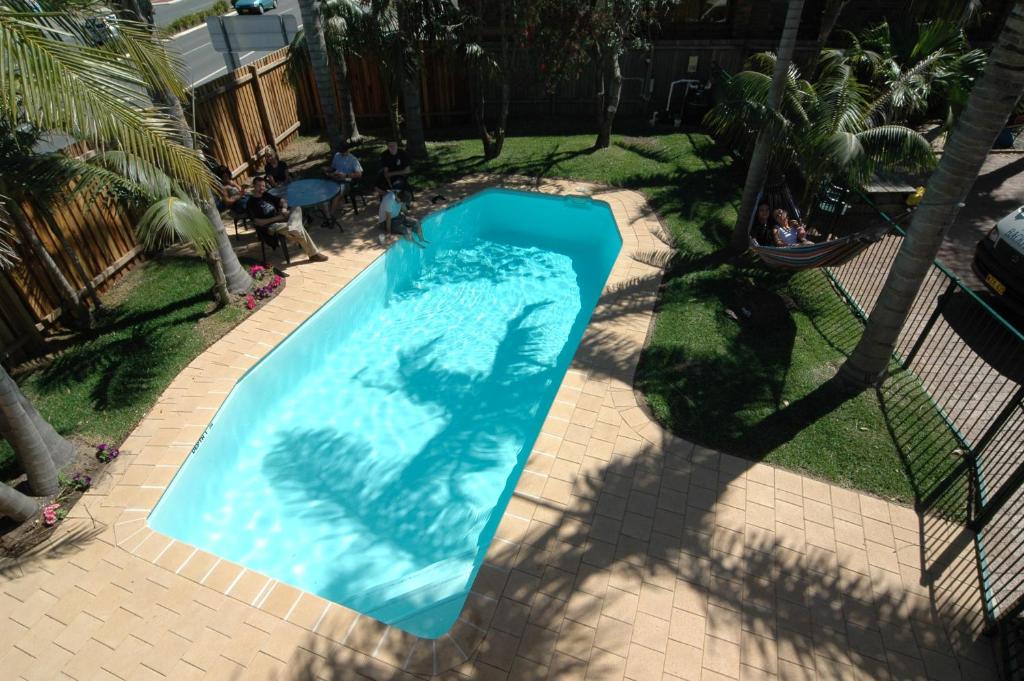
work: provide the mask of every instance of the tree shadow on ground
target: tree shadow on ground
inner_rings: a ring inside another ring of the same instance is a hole
[[[420,672],[417,662],[433,659],[435,673],[453,670],[447,678],[621,678],[659,678],[663,672],[686,679],[716,673],[733,679],[756,673],[792,677],[908,678],[923,677],[992,678],[991,659],[964,616],[973,608],[970,589],[958,590],[970,561],[953,536],[945,546],[945,562],[926,565],[919,571],[908,565],[918,546],[907,542],[905,578],[852,561],[856,548],[823,546],[807,540],[804,529],[774,521],[772,508],[757,506],[746,461],[667,447],[638,446],[598,464],[584,463],[566,506],[530,497],[515,496],[516,513],[530,512],[528,528],[496,537],[473,588],[476,609],[483,613],[483,640],[476,648],[463,650],[446,635],[411,649],[388,650],[390,634],[383,626],[364,640],[358,625],[320,628],[306,636],[281,667],[283,679],[422,679],[370,656],[383,651],[398,665]],[[813,514],[807,521],[832,521]],[[945,524],[931,532],[949,531]]]

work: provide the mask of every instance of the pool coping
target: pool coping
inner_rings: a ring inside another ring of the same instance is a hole
[[[134,556],[389,665],[413,674],[434,676],[470,660],[492,625],[512,567],[530,573],[529,560],[520,549],[531,530],[533,512],[519,511],[522,504],[541,504],[550,511],[569,512],[575,482],[550,475],[555,458],[577,460],[579,479],[614,455],[632,456],[650,446],[688,458],[717,459],[723,455],[672,435],[655,422],[632,386],[636,367],[650,329],[663,268],[637,260],[637,254],[673,250],[654,212],[640,193],[578,182],[545,181],[534,189],[547,194],[584,194],[608,204],[623,242],[592,316],[564,378],[459,617],[451,629],[436,639],[423,639],[150,529],[147,517],[186,458],[196,449],[217,411],[238,380],[294,330],[385,252],[345,254],[340,278],[336,259],[302,268],[302,281],[291,281],[280,294],[207,349],[179,374],[123,445],[115,480],[90,491],[102,496],[99,506],[123,508],[110,530],[113,544]],[[581,357],[589,334],[614,333],[617,346],[627,348],[628,377],[603,378]],[[594,324],[600,308],[613,305],[620,285],[641,280],[640,304],[627,321]],[[585,426],[555,415],[582,403],[606,418]],[[523,189],[524,178],[487,179],[488,185]],[[613,419],[612,411],[621,421],[611,434],[583,432]],[[144,467],[150,473],[142,480],[138,471]]]

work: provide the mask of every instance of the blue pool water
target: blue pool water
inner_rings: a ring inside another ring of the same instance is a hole
[[[447,631],[456,619],[622,244],[607,204],[585,199],[490,189],[425,219],[423,229],[432,243],[425,251],[403,241],[366,269],[240,380],[148,519],[155,530],[413,633],[433,639]]]

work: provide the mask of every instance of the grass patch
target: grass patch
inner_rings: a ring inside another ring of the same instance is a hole
[[[164,30],[167,35],[174,35],[190,28],[204,24],[207,17],[214,16],[221,16],[231,11],[231,5],[225,0],[217,0],[213,5],[205,9],[179,17],[166,26]]]
[[[659,420],[680,436],[720,450],[766,462],[901,501],[925,495],[955,460],[956,442],[943,425],[934,421],[935,412],[918,384],[899,376],[882,389],[849,397],[831,381],[864,328],[818,270],[792,274],[771,272],[755,264],[734,264],[724,250],[735,218],[743,177],[726,154],[705,135],[696,133],[645,134],[641,136],[616,135],[609,150],[592,151],[593,135],[510,136],[500,158],[484,163],[477,139],[461,139],[430,144],[430,157],[416,166],[415,183],[421,187],[447,182],[473,172],[521,174],[589,181],[641,191],[677,240],[678,254],[666,278],[652,337],[643,355],[637,381]],[[380,145],[370,145],[360,151],[371,176]],[[727,315],[726,309],[739,312],[739,322]],[[744,306],[752,312],[749,320],[738,311]]]
[[[245,316],[245,310],[237,303],[207,315],[212,306],[210,273],[204,263],[197,258],[165,257],[136,268],[103,297],[106,306],[99,315],[97,327],[45,366],[18,380],[23,390],[60,433],[90,443],[122,441],[150,409],[164,389],[191,360]],[[0,440],[0,468],[8,479],[14,471],[12,450]]]

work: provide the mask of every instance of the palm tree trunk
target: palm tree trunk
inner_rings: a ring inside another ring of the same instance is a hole
[[[952,133],[937,168],[929,180],[924,201],[919,205],[878,300],[869,318],[863,335],[853,353],[840,369],[839,376],[851,387],[862,388],[876,383],[884,376],[900,333],[912,308],[916,296],[947,232],[967,197],[994,142],[1024,89],[1024,0],[1016,0],[989,58],[985,71],[973,89],[964,112]]]
[[[216,248],[203,255],[214,280],[214,292],[218,308],[224,307],[230,304],[230,295],[227,286],[226,278]]]
[[[59,488],[56,468],[43,438],[21,403],[21,392],[14,381],[2,366],[0,366],[0,408],[5,420],[5,430],[3,434],[14,450],[16,456],[27,476],[34,495],[43,496],[55,494]]]
[[[32,252],[40,261],[56,288],[61,301],[62,307],[70,327],[77,329],[87,329],[93,324],[90,310],[67,279],[63,272],[43,245],[15,199],[8,202],[9,212],[15,227],[19,235],[27,244]]]
[[[32,403],[19,388],[18,393],[19,403],[27,416],[32,422],[45,444],[55,467],[60,470],[75,459],[76,448],[72,443],[57,432],[50,423],[41,416]],[[0,411],[0,433],[9,432],[10,428],[6,416]]]
[[[40,509],[39,503],[8,485],[0,482],[0,517],[9,517],[18,522],[25,522],[37,514]]]
[[[424,158],[427,154],[422,116],[419,61],[417,58],[415,73],[403,73],[401,80],[402,99],[405,116],[406,132],[406,152],[413,158]]]
[[[807,76],[809,80],[813,81],[819,60],[822,52],[835,26],[842,11],[850,0],[827,0],[827,3],[823,11],[822,18],[815,46],[815,51],[806,71]]]
[[[613,122],[621,97],[622,78],[619,52],[615,51],[605,57],[606,61],[602,70],[602,88],[598,98],[599,102],[598,121],[599,127],[594,149],[609,148]]]
[[[406,134],[406,150],[411,158],[424,158],[427,153],[422,117],[421,89],[420,84],[422,66],[419,41],[419,32],[413,17],[407,0],[400,0],[396,3],[399,30],[402,38],[395,42],[396,60],[396,72],[399,77],[399,84],[405,116]]]
[[[731,248],[738,253],[745,252],[749,246],[749,226],[757,195],[764,183],[771,154],[772,140],[771,135],[763,129],[758,135],[746,177],[738,216],[731,240]],[[791,62],[803,7],[804,0],[789,0],[784,28],[780,40],[768,101],[768,108],[773,111],[779,111],[787,73]]]
[[[206,190],[206,196],[200,200],[201,208],[215,230],[219,264],[227,283],[229,292],[241,295],[248,292],[254,283],[248,272],[242,267],[234,250],[220,215],[216,208],[211,190]],[[171,91],[165,90],[156,95],[167,107],[171,116],[177,121],[180,132],[180,141],[186,148],[195,149],[194,139],[180,101]]]
[[[338,114],[331,73],[321,22],[319,7],[315,0],[299,0],[299,8],[306,37],[307,47],[316,85],[324,126],[324,133],[327,137],[332,148],[337,148],[340,142],[340,128],[338,122]],[[231,279],[229,274],[229,284]]]
[[[94,311],[100,309],[102,305],[91,279],[86,272],[77,251],[69,241],[57,222],[51,210],[44,205],[41,210],[45,216],[49,229],[53,232],[60,242],[62,247],[74,266],[77,273],[84,283],[86,294],[92,302]]]
[[[510,101],[510,89],[509,79],[511,68],[509,49],[510,38],[508,34],[507,23],[507,2],[501,2],[499,17],[500,45],[500,60],[501,97],[498,123],[494,138],[494,157],[499,156],[502,150],[506,132]]]
[[[339,96],[341,101],[343,125],[343,135],[347,141],[358,142],[361,138],[355,113],[347,62],[346,55],[342,53],[337,55],[335,62],[335,71],[338,87]]]

